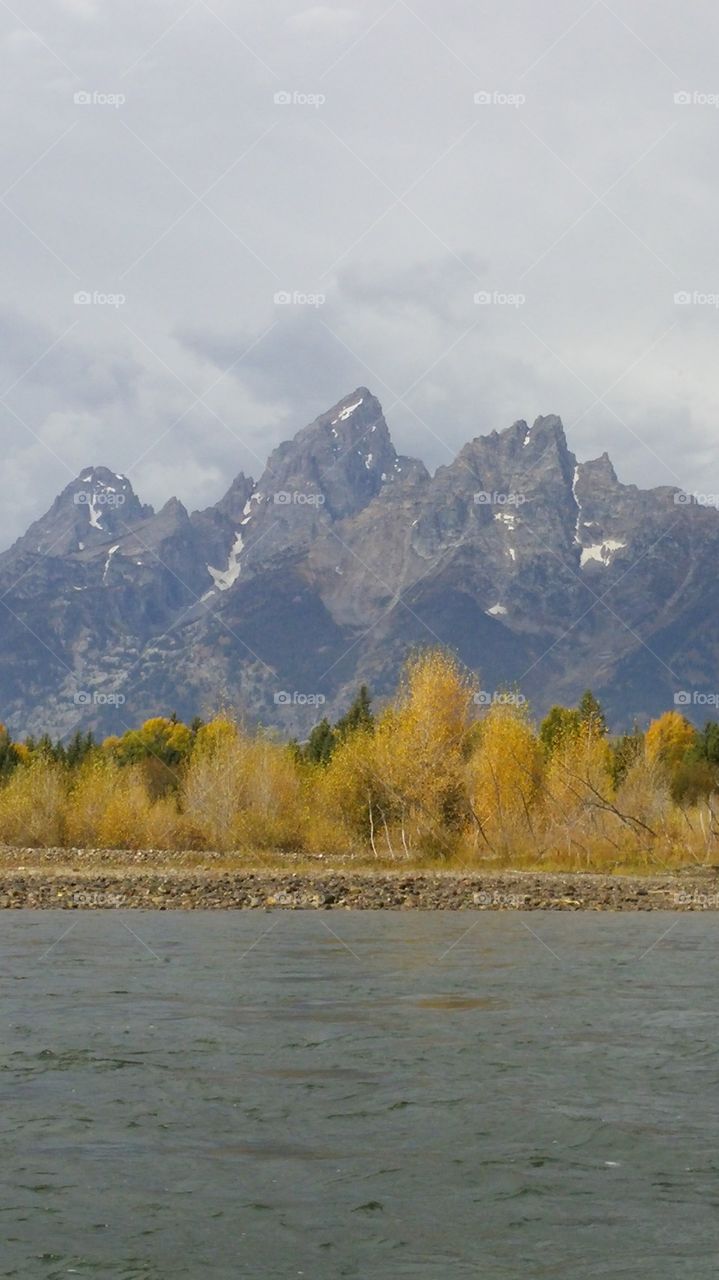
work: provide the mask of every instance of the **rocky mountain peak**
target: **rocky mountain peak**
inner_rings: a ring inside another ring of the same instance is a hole
[[[152,508],[141,505],[127,477],[102,466],[89,466],[81,471],[56,498],[48,512],[32,525],[12,550],[55,557],[63,557],[123,536],[131,526],[153,514]]]
[[[620,485],[613,465],[606,450],[599,457],[580,464],[580,471],[583,487],[614,487]]]
[[[322,507],[323,513],[331,518],[343,518],[355,514],[377,495],[383,484],[392,482],[396,475],[398,460],[379,401],[364,386],[358,388],[272,452],[258,487],[267,501],[275,505],[296,506],[311,510],[313,505]],[[301,495],[313,496],[318,502],[302,501]]]
[[[576,460],[568,447],[562,419],[556,415],[547,415],[536,418],[531,427],[527,429],[522,447],[525,462],[531,469],[541,465],[545,470],[558,467],[565,481],[571,478]]]
[[[206,513],[215,512],[235,523],[241,522],[248,514],[246,505],[256,487],[254,481],[240,472],[235,478],[227,491],[214,507],[207,509]]]

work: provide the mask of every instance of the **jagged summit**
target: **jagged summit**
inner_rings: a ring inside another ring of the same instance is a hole
[[[620,483],[608,455],[578,463],[558,416],[548,413],[471,440],[431,477],[423,462],[397,454],[378,398],[361,385],[272,451],[258,480],[239,474],[214,506],[189,514],[178,496],[156,511],[140,502],[126,477],[100,465],[84,468],[0,561],[0,598],[5,631],[0,652],[0,717],[16,732],[70,732],[79,724],[111,729],[112,716],[102,701],[76,704],[74,691],[122,690],[124,724],[173,709],[187,718],[223,705],[289,733],[305,732],[317,712],[308,695],[325,698],[327,712],[342,706],[360,680],[380,694],[393,685],[404,656],[417,645],[445,643],[478,672],[485,690],[518,683],[539,712],[552,701],[571,700],[591,684],[618,725],[665,709],[677,689],[715,688],[719,675],[719,591],[715,570],[719,547],[717,510],[679,501],[673,488],[642,490]]]
[[[13,552],[28,552],[45,556],[63,557],[98,545],[119,536],[139,521],[152,515],[153,511],[139,502],[128,478],[103,466],[90,466],[80,471],[58,496],[50,508],[14,545]]]
[[[270,454],[265,471],[258,485],[259,490],[273,498],[278,493],[322,495],[325,512],[338,519],[355,513],[377,494],[382,485],[395,479],[398,460],[379,401],[364,387],[359,387],[296,434],[293,439],[282,444]],[[296,500],[289,505],[310,507]]]

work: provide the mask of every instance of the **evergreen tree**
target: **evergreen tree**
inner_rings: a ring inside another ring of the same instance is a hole
[[[618,787],[624,780],[630,768],[641,755],[644,748],[644,736],[640,729],[635,725],[630,733],[622,735],[610,744],[612,754],[610,770],[614,787]]]
[[[577,710],[582,723],[601,735],[606,735],[608,728],[606,719],[601,705],[590,689],[586,689],[581,698]]]
[[[374,727],[374,718],[371,708],[371,699],[367,686],[362,684],[359,690],[347,712],[336,722],[335,729],[337,736],[341,740],[358,729],[364,729],[371,732]]]
[[[695,749],[696,755],[712,764],[719,765],[719,723],[710,721],[706,723],[698,738]]]
[[[68,767],[73,769],[79,766],[96,747],[95,739],[91,731],[84,733],[78,729],[70,739],[65,749],[65,761]]]
[[[19,762],[19,756],[4,725],[0,725],[0,779],[6,779]]]
[[[57,749],[49,735],[45,732],[38,740],[34,749],[36,754],[43,759],[50,761],[57,759]]]
[[[328,764],[339,744],[351,736],[354,732],[364,730],[372,733],[374,726],[374,719],[371,709],[371,699],[366,685],[362,685],[346,713],[332,726],[326,717],[313,728],[305,745],[300,747],[295,743],[290,744],[296,755],[310,763]]]
[[[304,749],[304,759],[310,763],[326,764],[330,760],[337,741],[335,732],[326,717],[312,729]]]

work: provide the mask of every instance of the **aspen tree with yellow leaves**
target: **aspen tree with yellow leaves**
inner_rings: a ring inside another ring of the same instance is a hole
[[[391,854],[391,845],[383,849],[386,827],[385,800],[376,761],[376,744],[372,730],[363,726],[346,736],[335,749],[327,766],[310,767],[306,773],[309,794],[311,847],[320,852],[324,849],[339,852],[342,848],[356,852],[369,848],[375,858],[381,850]]]
[[[540,744],[523,707],[508,702],[493,705],[482,722],[480,736],[467,766],[467,781],[472,813],[476,825],[475,844],[477,848],[505,855],[537,842],[542,794],[543,762]]]
[[[380,791],[380,817],[390,851],[394,852],[392,832],[406,858],[414,851],[448,853],[467,815],[464,775],[465,744],[473,713],[474,681],[451,655],[438,650],[412,658],[405,668],[397,697],[379,718],[374,735],[372,756],[376,780]]]
[[[0,789],[0,841],[10,845],[46,847],[63,844],[65,839],[64,820],[66,789],[61,768],[54,762],[29,758],[27,764],[14,770]]]
[[[645,735],[645,752],[650,763],[657,763],[665,767],[670,772],[680,764],[697,739],[697,732],[684,716],[675,710],[666,712],[650,725]]]
[[[272,741],[260,733],[252,736],[223,716],[198,730],[193,751],[184,775],[181,793],[192,843],[225,850],[245,844],[251,847],[297,848],[301,843],[301,829],[304,823],[304,806],[299,766],[289,746]]]
[[[444,855],[452,850],[467,810],[463,784],[463,762],[466,738],[472,719],[474,681],[452,656],[440,650],[414,656],[406,665],[396,698],[384,708],[374,724],[366,716],[358,719],[357,727],[345,732],[326,769],[317,773],[316,792],[324,810],[335,814],[350,841],[368,844],[374,855],[410,857],[414,853]]]

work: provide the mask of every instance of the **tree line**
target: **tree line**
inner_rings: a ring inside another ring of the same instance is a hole
[[[65,743],[44,737],[16,742],[0,725],[0,842],[8,845],[216,851],[230,855],[257,852],[452,863],[606,869],[700,862],[715,859],[719,837],[719,723],[696,729],[676,710],[666,712],[645,729],[611,736],[601,704],[588,689],[575,707],[555,706],[537,725],[524,701],[508,692],[485,706],[477,704],[477,678],[444,650],[417,653],[407,663],[394,696],[376,710],[364,685],[339,720],[322,719],[305,742],[279,740],[276,732],[245,726],[228,713],[186,725],[175,716],[150,718],[140,728],[97,742],[90,733],[77,732]]]

